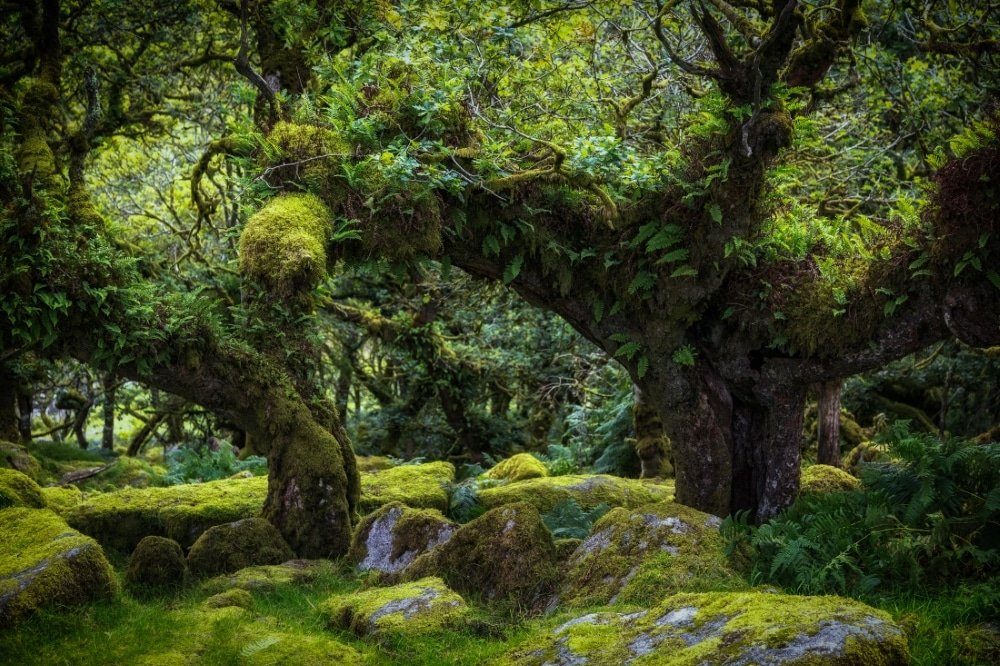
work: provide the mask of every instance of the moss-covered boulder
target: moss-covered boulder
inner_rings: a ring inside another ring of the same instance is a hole
[[[468,613],[468,608],[462,597],[447,587],[442,579],[435,577],[427,577],[416,581],[384,588],[375,588],[349,595],[331,597],[319,607],[330,627],[348,629],[362,636],[372,634],[421,634],[440,630],[446,626],[458,624]]]
[[[361,474],[376,472],[391,468],[397,466],[388,456],[356,456],[357,468]]]
[[[100,546],[93,540],[70,528],[59,516],[48,509],[21,508],[0,509],[0,627],[14,625],[42,607],[83,603],[111,596],[115,588],[114,574]]]
[[[362,514],[366,514],[388,503],[397,502],[415,508],[436,509],[444,513],[448,507],[448,495],[446,486],[454,480],[455,470],[451,463],[442,461],[428,463],[396,466],[361,475],[361,489],[360,510]]]
[[[549,598],[559,574],[558,555],[550,534],[537,510],[528,503],[516,503],[491,510],[457,529],[451,539],[418,558],[401,573],[402,580],[411,581],[430,576],[441,576],[450,587],[464,594],[473,594],[489,600],[512,599],[523,608],[536,608]]]
[[[648,505],[635,510],[615,508],[596,522],[590,536],[581,543],[569,558],[560,591],[561,605],[575,607],[621,602],[647,604],[679,591],[703,591],[709,589],[744,589],[748,586],[737,574],[729,570],[724,552],[725,543],[719,532],[720,518],[672,502]]]
[[[457,529],[457,525],[448,520],[438,511],[427,509],[413,509],[397,502],[393,502],[368,515],[355,531],[348,557],[362,572],[371,570],[390,574],[399,572],[407,566],[418,556],[447,541]]]
[[[256,477],[248,479],[232,479],[159,488],[128,488],[114,492],[89,495],[71,506],[58,507],[71,526],[96,539],[105,547],[125,553],[131,552],[143,537],[152,535],[169,537],[187,548],[209,527],[259,515],[263,506],[267,491],[267,477]]]
[[[21,472],[36,481],[42,478],[42,469],[37,459],[29,453],[28,449],[22,445],[4,440],[0,440],[0,468],[12,469]]]
[[[142,539],[130,555],[125,576],[125,583],[131,586],[142,586],[156,588],[181,587],[188,579],[188,567],[183,550],[176,541],[164,537],[150,536]]]
[[[529,453],[518,453],[502,461],[483,474],[484,478],[511,481],[519,481],[528,479],[549,477],[549,473],[544,463]]]
[[[673,496],[673,483],[663,483],[647,480],[629,479],[607,475],[568,475],[562,476],[528,479],[481,490],[478,495],[479,500],[485,507],[492,508],[514,502],[528,502],[542,513],[548,513],[559,503],[573,498],[583,509],[591,509],[602,503],[611,506],[633,508],[651,503],[671,500]]]
[[[254,592],[269,592],[283,586],[306,584],[314,580],[323,573],[331,571],[333,565],[328,560],[291,560],[278,565],[265,565],[248,567],[232,573],[215,577],[205,581],[200,585],[204,591],[213,594],[236,588]]]
[[[906,637],[887,614],[852,600],[836,597],[811,597],[750,593],[681,593],[668,598],[651,609],[632,612],[598,612],[572,618],[494,663],[519,666],[588,664],[594,666],[661,664],[681,666],[720,666],[724,664],[807,664],[811,666],[904,666],[909,660]]]
[[[249,591],[239,588],[235,588],[215,594],[208,598],[203,602],[203,606],[207,608],[217,608],[236,607],[248,609],[253,605],[253,597]]]
[[[41,493],[48,507],[52,510],[61,515],[65,515],[74,508],[83,500],[83,493],[77,486],[50,486],[41,488]]]
[[[0,509],[15,507],[40,508],[47,508],[47,504],[37,483],[25,474],[14,469],[0,468]]]
[[[885,451],[872,442],[866,441],[859,444],[847,452],[842,460],[842,465],[845,471],[855,477],[859,477],[863,465],[868,463],[886,461],[888,457]]]
[[[824,494],[857,490],[861,487],[860,481],[854,476],[839,468],[827,465],[817,464],[805,468],[801,473],[800,486],[800,495],[809,494]]]
[[[294,558],[294,553],[274,526],[262,518],[249,518],[208,528],[192,546],[188,554],[188,565],[195,576],[210,576],[237,571],[251,566],[279,564]]]

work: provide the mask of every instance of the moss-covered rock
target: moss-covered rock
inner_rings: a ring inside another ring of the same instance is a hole
[[[217,608],[236,607],[248,609],[253,605],[253,596],[247,590],[239,588],[234,588],[216,594],[205,600],[202,604],[207,608]]]
[[[167,485],[167,478],[168,471],[165,466],[152,464],[140,458],[127,456],[121,456],[105,471],[98,475],[75,482],[81,490],[113,491],[124,487],[141,488]]]
[[[410,465],[402,465],[362,475],[360,509],[364,515],[388,503],[399,502],[413,508],[436,509],[444,513],[448,507],[448,496],[446,485],[454,481],[455,469],[451,463],[442,461]]]
[[[862,466],[867,463],[885,461],[887,458],[885,451],[879,448],[873,442],[867,441],[859,444],[850,450],[844,457],[842,462],[844,470],[853,476],[859,477]]]
[[[591,534],[570,557],[560,593],[561,603],[569,608],[617,602],[647,604],[679,591],[704,591],[710,589],[747,589],[744,580],[728,568],[724,552],[725,543],[719,532],[720,518],[674,503],[658,503],[633,510],[615,508],[595,523]]]
[[[72,506],[58,508],[71,526],[96,539],[105,547],[125,553],[131,552],[143,537],[152,535],[170,537],[187,549],[209,527],[259,515],[267,493],[267,477],[256,477],[248,479],[231,479],[195,484],[179,485],[161,488],[127,489],[87,496]]]
[[[512,599],[523,608],[537,608],[550,595],[558,575],[558,555],[550,534],[537,510],[528,503],[516,503],[491,510],[456,530],[451,539],[418,558],[401,573],[402,579],[409,581],[436,575],[442,577],[450,587],[464,594],[474,594],[489,600]]]
[[[93,540],[73,530],[56,514],[46,509],[9,508],[0,510],[0,627],[9,626],[22,620],[40,608],[58,605],[83,603],[111,596],[115,589],[114,575],[100,546]]]
[[[294,558],[294,553],[274,526],[262,518],[249,518],[208,528],[192,546],[188,554],[188,565],[195,576],[209,576],[237,571],[251,566],[279,564]]]
[[[357,456],[356,459],[357,466],[360,473],[368,473],[382,471],[397,466],[388,456]]]
[[[588,664],[594,666],[664,664],[680,666],[713,666],[725,664],[797,664],[813,666],[903,666],[910,661],[905,636],[886,614],[855,601],[836,597],[810,597],[749,593],[684,593],[671,596],[651,609],[632,612],[600,612],[572,618],[495,663],[516,666]]]
[[[800,488],[800,494],[824,494],[857,490],[861,487],[860,481],[854,476],[839,468],[827,465],[817,464],[805,468],[801,473]]]
[[[534,456],[528,453],[518,453],[502,461],[483,474],[484,478],[511,481],[518,481],[535,478],[542,478],[550,476],[548,470],[544,464]]]
[[[583,541],[582,539],[576,538],[562,538],[560,539],[555,539],[554,543],[557,552],[557,556],[560,561],[567,561],[572,556]]]
[[[203,582],[200,587],[205,591],[213,594],[236,588],[254,592],[268,592],[287,585],[297,585],[309,583],[325,572],[332,570],[332,563],[326,560],[291,560],[278,565],[263,565],[244,568],[234,573],[215,577]]]
[[[583,509],[591,509],[602,503],[611,506],[633,508],[651,503],[671,500],[673,496],[673,484],[645,480],[629,479],[607,475],[567,475],[552,477],[529,479],[482,490],[478,493],[479,500],[484,506],[491,508],[515,502],[528,502],[542,513],[548,513],[559,503],[573,498]]]
[[[60,515],[64,515],[70,511],[79,503],[83,500],[83,493],[77,486],[51,486],[41,488],[41,493],[48,507]]]
[[[16,470],[38,482],[42,477],[42,469],[37,459],[28,452],[27,448],[19,444],[3,440],[0,440],[0,468],[4,468]]]
[[[1000,664],[1000,623],[993,622],[978,625],[957,627],[952,630],[955,642],[961,649],[960,665],[977,666],[989,664]]]
[[[441,578],[427,577],[416,581],[384,588],[376,588],[348,595],[331,597],[320,606],[320,610],[331,627],[349,629],[360,635],[393,633],[398,634],[421,634],[439,630],[446,626],[458,623],[468,612],[468,608],[461,596],[449,589]]]
[[[15,507],[40,508],[47,508],[47,504],[37,483],[25,474],[14,469],[0,468],[0,509]]]
[[[188,577],[188,568],[182,548],[176,541],[164,537],[150,536],[142,539],[130,555],[124,581],[131,586],[144,586],[158,588],[183,586]]]
[[[362,572],[371,570],[390,574],[399,572],[411,563],[416,557],[445,542],[453,535],[457,526],[435,510],[413,509],[397,502],[393,502],[368,515],[355,531],[348,557]]]

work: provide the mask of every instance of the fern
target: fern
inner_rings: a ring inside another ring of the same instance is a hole
[[[544,524],[548,527],[554,539],[567,538],[573,538],[584,539],[589,535],[592,525],[610,509],[609,505],[602,503],[588,511],[581,508],[574,499],[569,499],[555,505],[552,510],[542,516]]]

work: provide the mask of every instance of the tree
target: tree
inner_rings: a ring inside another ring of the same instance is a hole
[[[973,345],[996,344],[998,306],[997,126],[983,107],[996,82],[997,28],[993,7],[865,8],[856,0],[749,2],[649,2],[377,3],[188,2],[133,8],[117,4],[25,0],[2,20],[7,40],[0,66],[3,138],[0,361],[30,352],[71,356],[195,401],[242,428],[270,461],[266,513],[302,557],[344,552],[358,495],[357,472],[337,412],[316,380],[320,357],[312,313],[328,267],[376,257],[402,265],[433,259],[509,285],[530,302],[553,311],[625,366],[671,437],[679,501],[717,514],[748,508],[761,520],[786,506],[797,490],[802,410],[807,387],[884,363],[953,333]],[[232,77],[228,61],[255,93],[252,116],[212,142],[192,167],[192,190],[198,222],[214,218],[224,197],[205,196],[205,179],[225,158],[247,169],[240,206],[253,210],[239,231],[239,299],[223,299],[144,276],[123,253],[87,190],[87,158],[113,136],[162,141],[171,117],[198,116],[197,77]],[[868,105],[899,93],[919,110]],[[951,159],[936,147],[965,129]],[[932,198],[920,187],[937,168]],[[930,82],[917,101],[907,84]],[[911,67],[894,79],[899,61]]]

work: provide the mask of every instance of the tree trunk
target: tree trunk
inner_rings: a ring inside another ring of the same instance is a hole
[[[17,411],[17,383],[16,378],[5,365],[0,365],[0,440],[15,442],[19,437],[19,421]]]
[[[33,397],[31,393],[27,391],[22,391],[17,394],[18,417],[18,426],[21,442],[27,444],[31,442],[32,436],[31,430],[33,405]]]
[[[664,433],[662,421],[659,414],[653,406],[648,403],[641,389],[637,385],[633,391],[634,406],[633,411],[633,420],[636,438],[635,449],[641,464],[641,478],[653,478],[672,474],[673,470],[670,460],[670,441]]]
[[[818,463],[837,467],[841,467],[840,450],[840,396],[842,380],[837,379],[826,382],[821,382],[818,386],[817,417],[818,431],[818,454],[817,459]]]
[[[89,443],[86,437],[85,428],[93,404],[93,400],[87,400],[81,408],[77,409],[74,416],[72,429],[76,437],[80,448],[84,450],[88,449]]]
[[[158,411],[153,414],[133,437],[126,452],[126,455],[132,457],[139,455],[147,442],[166,417],[167,413],[164,411]]]
[[[103,416],[102,445],[102,449],[109,451],[113,450],[114,440],[115,412],[115,406],[117,390],[117,383],[113,374],[105,375],[104,382],[105,389],[104,393]]]

